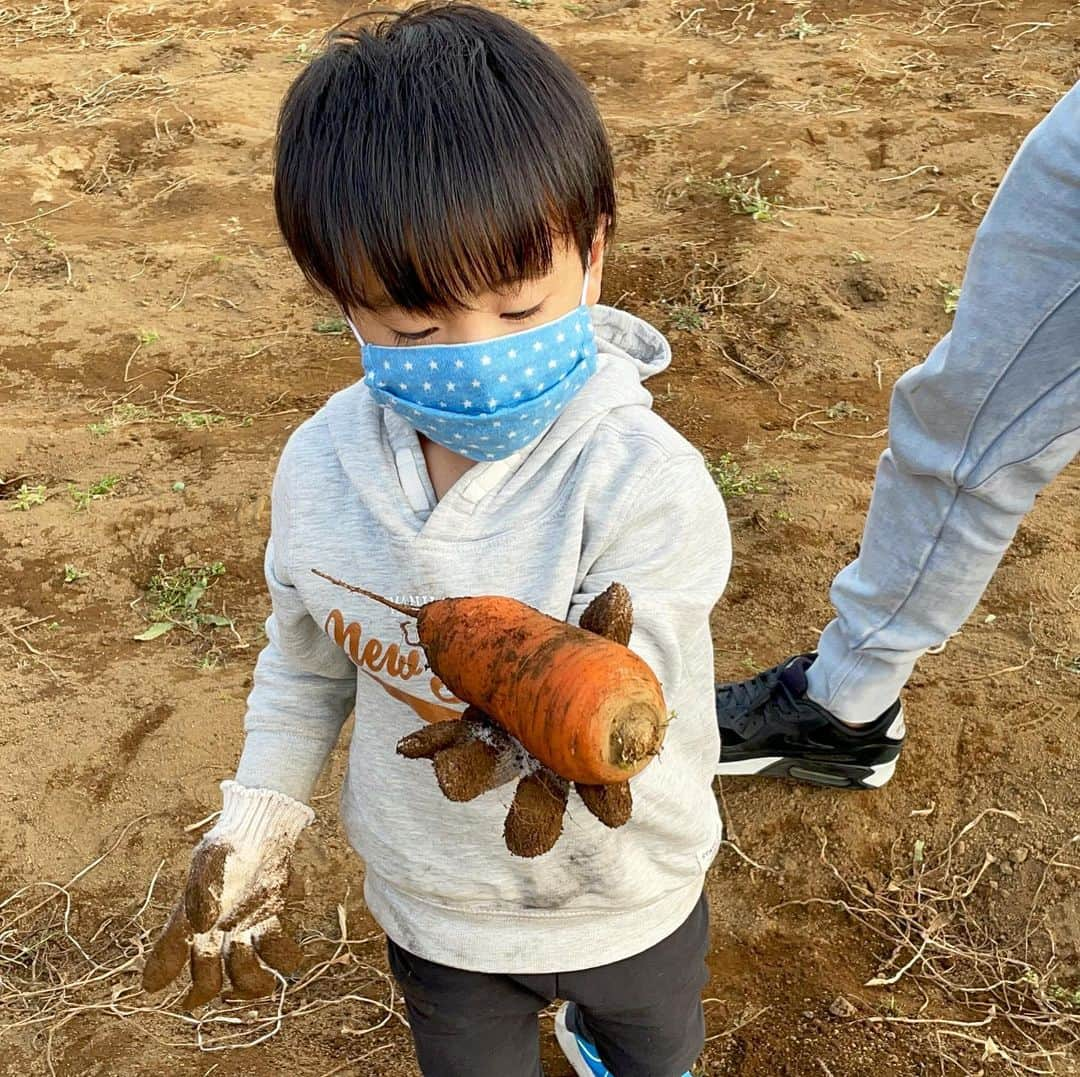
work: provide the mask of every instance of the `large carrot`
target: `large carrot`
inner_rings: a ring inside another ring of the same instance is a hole
[[[624,645],[546,615],[520,601],[500,596],[446,598],[417,607],[399,604],[313,569],[319,576],[416,619],[419,639],[432,670],[458,698],[486,713],[521,742],[533,756],[563,778],[592,785],[623,782],[641,770],[660,749],[666,725],[666,711],[660,684],[647,664]]]

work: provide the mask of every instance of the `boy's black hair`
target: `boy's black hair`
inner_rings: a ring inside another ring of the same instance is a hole
[[[553,241],[563,236],[578,250],[584,267],[599,224],[610,237],[615,217],[613,166],[609,144],[596,105],[582,82],[554,51],[518,23],[468,3],[423,2],[401,13],[376,11],[381,20],[364,25],[365,15],[345,20],[328,33],[325,46],[288,89],[278,120],[274,196],[278,224],[306,279],[347,310],[384,302],[427,313],[462,306],[472,294],[551,271]],[[369,295],[373,276],[386,294]]]

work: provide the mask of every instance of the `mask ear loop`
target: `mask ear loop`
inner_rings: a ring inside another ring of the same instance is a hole
[[[344,317],[346,321],[349,325],[354,335],[361,347],[365,346],[366,343],[360,334],[356,326],[346,314]]]
[[[589,282],[589,268],[587,265],[585,269],[584,279],[581,296],[579,302],[579,306],[585,305]]]

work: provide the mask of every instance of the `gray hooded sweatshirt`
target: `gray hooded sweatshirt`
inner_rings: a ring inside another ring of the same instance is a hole
[[[670,363],[669,344],[655,328],[623,311],[592,307],[599,357],[597,371],[540,439],[508,459],[476,464],[437,501],[416,432],[395,413],[376,404],[361,381],[338,393],[290,436],[275,474],[265,569],[272,605],[245,718],[246,737],[235,780],[246,786],[273,788],[306,802],[352,708],[356,716],[339,808],[346,836],[365,864],[365,899],[372,914],[395,943],[427,960],[478,972],[550,973],[599,966],[637,954],[671,934],[692,911],[721,838],[721,821],[711,786],[718,750],[709,613],[724,589],[730,566],[730,537],[724,506],[700,453],[651,409],[651,396],[640,382]],[[634,815],[618,830],[603,826],[572,791],[561,837],[551,851],[532,860],[513,857],[503,843],[503,823],[515,789],[512,782],[467,803],[450,803],[440,792],[430,763],[396,755],[397,741],[428,721],[455,716],[464,708],[434,675],[402,615],[317,577],[312,568],[409,604],[458,595],[506,594],[575,625],[591,599],[615,580],[629,588],[635,612],[631,648],[648,662],[661,683],[672,719],[661,754],[631,781]]]

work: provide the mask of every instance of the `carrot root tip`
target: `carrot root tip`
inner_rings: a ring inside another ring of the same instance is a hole
[[[662,726],[658,723],[654,709],[646,704],[634,703],[612,723],[609,742],[609,751],[612,764],[628,771],[635,768],[642,760],[657,755],[663,737]]]

